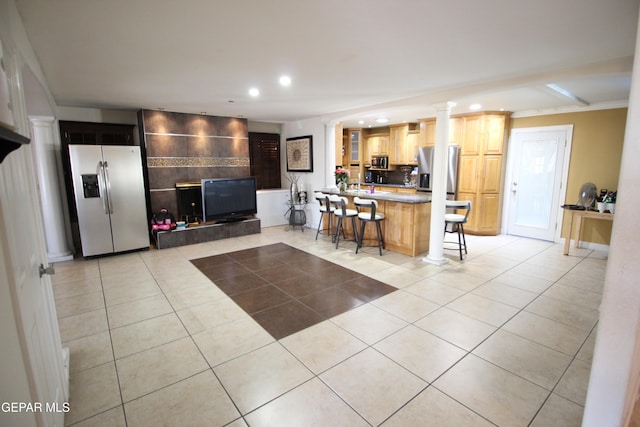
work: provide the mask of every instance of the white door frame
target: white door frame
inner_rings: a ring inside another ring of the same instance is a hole
[[[566,193],[569,165],[571,155],[573,124],[561,125],[524,128],[513,128],[509,137],[507,152],[507,164],[503,192],[503,219],[501,229],[501,234],[507,234],[508,225],[508,221],[504,220],[505,218],[509,218],[512,198],[508,196],[511,186],[511,178],[513,175],[514,160],[512,154],[511,145],[515,135],[520,134],[533,133],[549,131],[564,131],[566,135],[561,180],[561,185],[559,189],[559,199],[563,204],[566,199]],[[562,229],[564,210],[558,206],[557,219],[556,217],[557,225],[554,236],[554,242],[559,243]]]

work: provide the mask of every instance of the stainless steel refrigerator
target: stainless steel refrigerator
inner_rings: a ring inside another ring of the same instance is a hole
[[[123,146],[69,145],[69,151],[73,184],[83,256],[91,256],[144,248],[149,248],[149,234],[147,220],[146,202],[140,148],[136,146]]]
[[[433,179],[432,175],[434,154],[435,147],[422,147],[419,149],[418,170],[418,178],[417,191],[431,192]],[[447,199],[455,199],[457,195],[458,174],[459,164],[460,146],[452,146],[448,146],[447,167]]]

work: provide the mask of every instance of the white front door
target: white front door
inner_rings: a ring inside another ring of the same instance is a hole
[[[28,378],[28,403],[39,404],[33,411],[22,413],[24,417],[35,417],[37,425],[63,426],[66,396],[66,377],[63,365],[61,345],[50,278],[39,274],[39,265],[47,262],[42,220],[37,196],[31,146],[23,146],[7,156],[0,165],[0,256],[4,256],[2,264],[6,270],[0,276],[7,279],[0,281],[4,295],[11,294],[12,306],[15,316],[9,316],[3,322],[2,331],[14,330],[17,338],[15,342],[4,342],[0,345],[17,345],[23,356],[23,362],[2,367],[5,371],[13,370]],[[0,387],[1,394],[6,401],[25,399],[14,394],[21,389],[19,384],[2,383]],[[24,418],[22,424],[30,425]]]
[[[505,190],[508,216],[507,234],[552,241],[558,241],[562,216],[561,200],[564,200],[565,188],[564,182],[567,173],[572,129],[572,125],[534,128],[513,129],[509,148],[509,171],[507,177]]]

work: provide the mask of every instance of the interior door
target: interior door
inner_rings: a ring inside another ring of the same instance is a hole
[[[39,274],[39,265],[47,262],[43,225],[37,195],[31,150],[31,146],[25,146],[10,154],[0,165],[0,255],[7,272],[0,271],[0,282],[0,286],[8,288],[16,315],[3,317],[2,331],[14,325],[24,362],[14,363],[3,358],[2,370],[13,370],[18,378],[21,371],[26,371],[31,402],[41,402],[43,410],[32,413],[37,425],[62,426],[64,421],[65,401],[68,393],[66,376],[63,363],[61,344],[56,316],[50,276]],[[15,395],[21,384],[2,382],[0,386],[1,394],[5,399]],[[2,346],[12,346],[13,342],[3,341]],[[45,404],[49,405],[49,411],[45,411]]]
[[[509,154],[510,173],[507,180],[508,218],[507,234],[552,241],[558,240],[562,211],[559,200],[564,200],[565,187],[562,183],[566,178],[569,157],[567,153],[570,148],[571,126],[556,126],[543,128],[515,129],[512,132]]]

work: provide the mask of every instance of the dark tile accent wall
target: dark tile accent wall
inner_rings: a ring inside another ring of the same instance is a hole
[[[177,202],[175,187],[176,182],[200,182],[200,179],[250,176],[250,161],[248,137],[248,124],[246,119],[149,110],[141,110],[138,115],[141,138],[141,144],[145,147],[151,211],[158,212],[162,207],[177,214]]]

